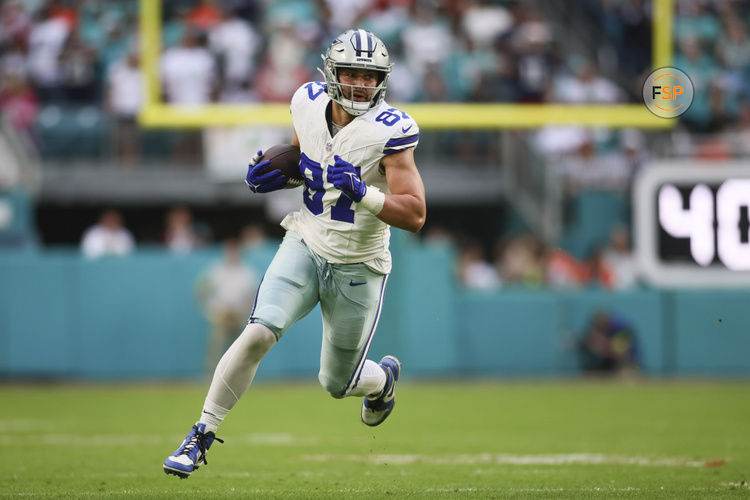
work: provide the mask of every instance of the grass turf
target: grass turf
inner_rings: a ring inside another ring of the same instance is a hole
[[[227,442],[214,444],[208,456],[209,462],[185,481],[162,473],[161,463],[177,447],[197,417],[205,392],[205,385],[0,385],[0,464],[0,498],[32,497],[65,498],[323,498],[340,497],[395,498],[409,496],[417,498],[747,498],[750,494],[750,382],[577,382],[518,382],[406,383],[399,386],[396,410],[386,423],[375,429],[359,423],[359,401],[354,398],[339,401],[328,397],[318,386],[295,384],[257,384],[246,394],[217,434]]]

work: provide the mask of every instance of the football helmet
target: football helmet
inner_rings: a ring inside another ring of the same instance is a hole
[[[346,31],[334,39],[323,55],[323,69],[318,68],[325,78],[327,94],[330,98],[338,103],[351,115],[358,116],[376,106],[384,99],[387,83],[392,67],[387,49],[382,41],[371,32],[361,29]],[[339,70],[343,68],[353,68],[371,70],[378,72],[378,82],[376,88],[343,84],[339,80]],[[373,91],[368,101],[357,101],[346,98],[345,94],[351,96],[351,92],[343,93],[343,87],[360,88]]]

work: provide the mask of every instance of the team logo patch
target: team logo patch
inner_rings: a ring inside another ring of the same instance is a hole
[[[332,142],[327,142],[325,146],[326,153],[327,151],[329,154],[332,150]]]

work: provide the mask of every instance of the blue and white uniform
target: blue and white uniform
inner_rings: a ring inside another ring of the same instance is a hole
[[[326,109],[331,101],[322,82],[310,82],[298,88],[291,101],[292,121],[300,143],[301,155],[300,168],[305,177],[304,206],[281,221],[287,233],[263,280],[249,321],[264,324],[280,339],[292,324],[306,315],[320,302],[323,319],[323,340],[319,378],[323,386],[334,396],[344,396],[356,385],[379,318],[388,273],[391,269],[389,226],[327,181],[327,170],[337,155],[360,169],[360,176],[368,186],[375,186],[385,193],[389,191],[381,161],[384,157],[416,146],[419,138],[419,128],[412,118],[382,101],[367,112],[356,117],[332,137],[326,119]]]
[[[314,251],[332,263],[364,263],[376,272],[387,274],[392,269],[389,248],[390,227],[363,207],[358,206],[326,180],[327,166],[334,164],[334,154],[360,168],[360,177],[369,186],[375,186],[385,193],[389,193],[384,171],[380,167],[380,162],[385,155],[396,153],[417,145],[419,138],[419,128],[412,118],[382,101],[379,105],[356,118],[333,137],[329,133],[326,118],[326,109],[330,101],[321,82],[310,82],[298,89],[291,100],[291,114],[302,154],[300,168],[306,178],[304,194],[304,208],[287,216],[281,224],[285,228],[299,233]]]

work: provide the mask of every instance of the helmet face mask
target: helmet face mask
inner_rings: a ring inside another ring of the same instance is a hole
[[[344,110],[351,115],[358,116],[376,106],[384,99],[387,83],[392,67],[387,50],[381,40],[370,32],[361,29],[357,30],[349,30],[336,37],[322,57],[324,62],[321,72],[325,79],[327,92],[330,98],[341,105]],[[378,74],[377,85],[373,87],[341,83],[339,72],[345,68],[374,71]],[[355,89],[362,89],[369,98],[363,101],[353,100]]]

